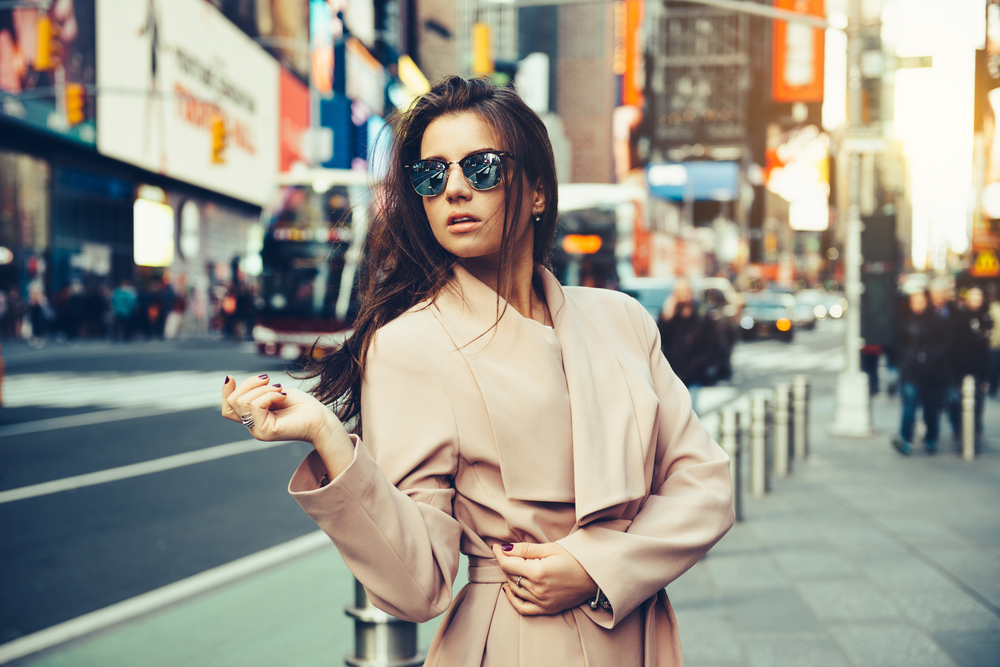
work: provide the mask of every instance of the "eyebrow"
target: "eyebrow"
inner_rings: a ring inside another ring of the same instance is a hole
[[[457,160],[456,162],[460,161],[472,155],[489,152],[505,152],[503,150],[489,147],[487,148],[477,149],[470,152]],[[423,157],[419,159],[422,161],[431,161],[450,162],[441,156],[436,155],[435,156]]]

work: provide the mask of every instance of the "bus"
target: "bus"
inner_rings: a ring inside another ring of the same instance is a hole
[[[346,339],[358,307],[358,276],[368,224],[371,195],[368,174],[359,171],[326,169],[306,169],[280,175],[276,192],[262,211],[263,240],[261,249],[260,306],[252,336],[260,353],[295,361],[315,348],[316,355],[325,354]]]

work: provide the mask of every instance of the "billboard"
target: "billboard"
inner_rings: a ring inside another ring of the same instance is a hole
[[[772,38],[772,94],[774,102],[785,103],[812,103],[823,102],[824,76],[825,35],[823,30],[804,24],[776,19],[773,23]],[[774,0],[773,7],[821,17],[825,17],[824,0]]]
[[[307,81],[310,71],[310,57],[308,49],[310,22],[309,0],[204,0],[217,8],[235,25],[251,38],[262,45],[285,67],[290,70],[303,82]]]
[[[48,9],[26,2],[12,8],[0,8],[0,117],[54,133],[93,147],[96,140],[93,93],[95,81],[95,53],[94,0],[71,0],[52,3]]]
[[[308,88],[292,74],[282,68],[280,82],[280,162],[279,167],[281,172],[287,172],[295,162],[309,163],[303,151],[303,138],[309,127],[310,100]]]
[[[202,0],[97,0],[97,82],[101,92],[97,101],[97,144],[99,152],[146,169],[259,205],[265,200],[278,172],[279,136],[279,64],[213,7]]]

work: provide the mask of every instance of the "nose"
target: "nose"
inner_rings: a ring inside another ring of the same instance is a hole
[[[456,162],[452,162],[447,167],[445,193],[448,200],[467,199],[472,196],[471,188],[463,173],[460,165]]]

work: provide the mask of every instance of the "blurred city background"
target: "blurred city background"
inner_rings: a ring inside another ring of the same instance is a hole
[[[0,533],[0,664],[340,664],[352,648],[353,581],[332,548],[284,491],[289,476],[308,449],[303,443],[255,444],[218,415],[219,377],[266,372],[286,383],[302,354],[322,354],[351,331],[372,189],[379,187],[385,120],[446,74],[483,75],[516,88],[548,127],[558,169],[560,220],[552,267],[562,283],[621,290],[637,297],[662,326],[665,353],[694,396],[698,413],[717,437],[724,409],[737,409],[750,427],[750,397],[769,393],[770,427],[792,376],[809,376],[811,450],[792,475],[747,500],[743,520],[705,561],[671,587],[689,665],[996,665],[1000,649],[1000,405],[1000,138],[1000,0],[0,0]],[[422,649],[434,624],[419,629]]]

